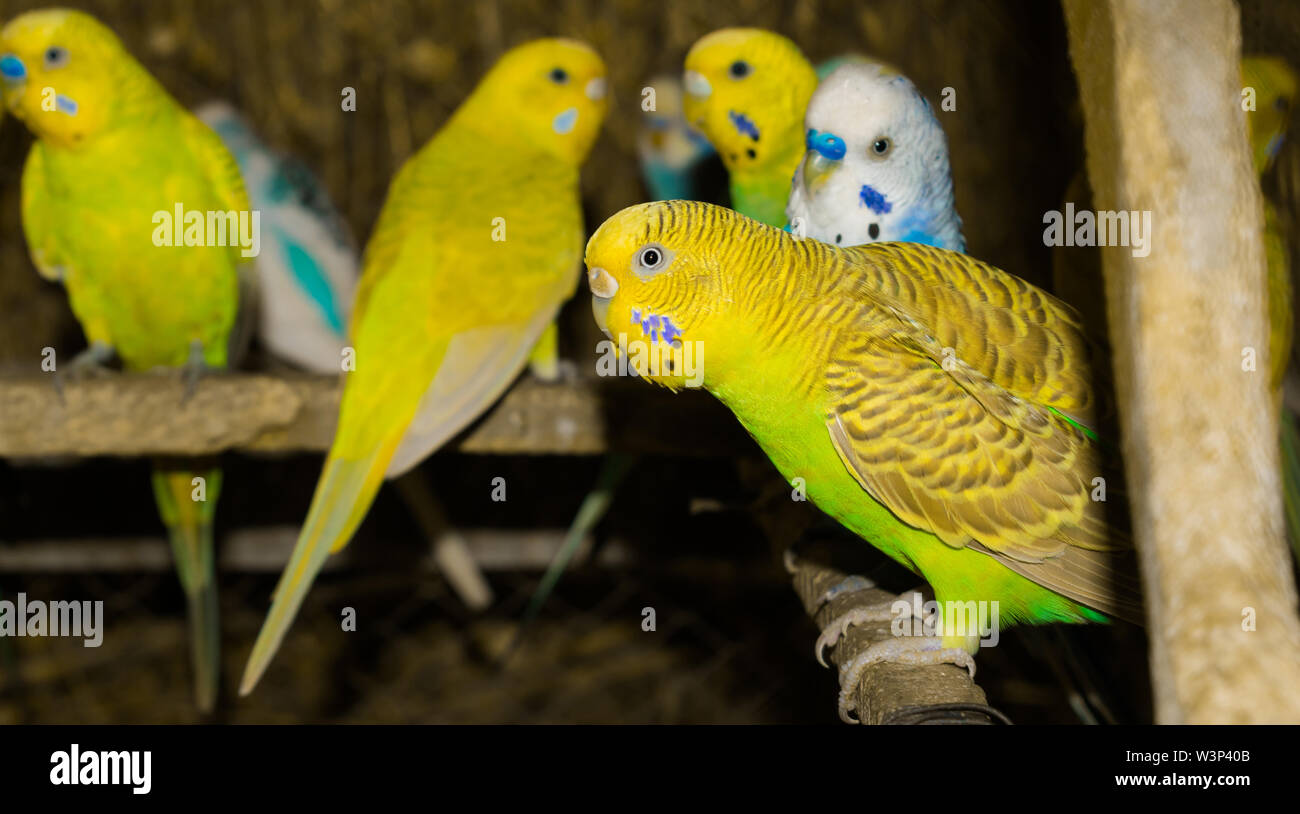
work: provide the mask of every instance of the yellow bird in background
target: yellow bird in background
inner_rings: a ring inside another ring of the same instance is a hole
[[[336,433],[307,517],[245,671],[240,694],[250,693],[278,648],[311,583],[329,553],[345,547],[366,514],[382,481],[411,469],[486,410],[507,388],[533,356],[543,363],[555,360],[554,317],[576,288],[584,234],[579,195],[579,169],[594,142],[606,112],[606,67],[596,52],[582,42],[544,38],[518,47],[504,55],[435,137],[402,167],[393,181],[365,255],[350,331],[356,366],[347,376]]]

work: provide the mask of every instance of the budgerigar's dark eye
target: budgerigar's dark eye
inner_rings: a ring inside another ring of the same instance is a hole
[[[730,65],[729,72],[732,79],[743,79],[751,73],[752,69],[749,63],[743,60],[737,60]]]
[[[69,53],[66,48],[58,46],[52,46],[46,49],[44,56],[44,65],[46,69],[53,69],[60,68],[67,64],[69,57]]]
[[[557,84],[566,84],[569,79],[569,75],[567,71],[560,67],[555,67],[549,72],[549,79]]]
[[[651,243],[642,247],[635,256],[632,269],[635,274],[642,279],[647,279],[662,272],[669,266],[673,254],[658,243]]]
[[[892,141],[885,136],[874,141],[871,147],[872,153],[877,157],[883,157],[889,153],[892,148]]]

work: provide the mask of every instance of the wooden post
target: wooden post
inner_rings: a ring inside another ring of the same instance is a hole
[[[1277,415],[1270,391],[1262,205],[1248,150],[1241,101],[1239,13],[1231,0],[1064,0],[1071,49],[1085,114],[1087,166],[1098,210],[1151,212],[1150,254],[1139,258],[1131,247],[1108,247],[1102,253],[1127,475],[1145,586],[1157,720],[1162,723],[1300,721],[1300,623],[1289,557],[1283,538]],[[1254,352],[1253,371],[1242,363]]]

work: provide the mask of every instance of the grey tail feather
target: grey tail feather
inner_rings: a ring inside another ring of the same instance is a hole
[[[515,635],[498,663],[504,667],[520,644],[527,629],[542,607],[582,543],[606,514],[618,486],[635,462],[635,456],[610,454],[605,457],[595,485],[584,499],[567,533],[564,541],[543,576],[536,590],[530,599]]]

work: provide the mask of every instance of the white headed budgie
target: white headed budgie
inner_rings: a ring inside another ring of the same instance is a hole
[[[878,63],[847,63],[835,69],[811,96],[805,119],[807,152],[795,176],[786,212],[793,233],[844,246],[883,241],[916,242],[964,252],[960,217],[956,214],[945,134],[929,103],[906,77]]]

